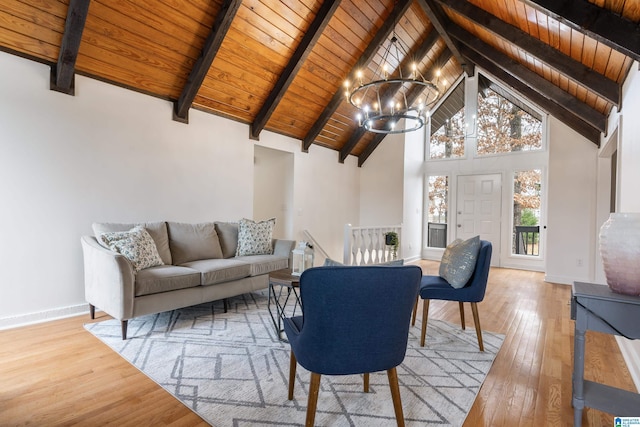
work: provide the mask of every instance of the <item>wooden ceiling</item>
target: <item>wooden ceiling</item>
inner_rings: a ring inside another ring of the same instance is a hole
[[[425,77],[433,79],[437,71],[442,94],[464,73],[474,75],[478,66],[597,144],[606,128],[606,119],[614,106],[620,108],[621,86],[634,60],[640,60],[640,0],[279,0],[0,0],[0,50],[51,65],[51,89],[73,94],[73,74],[77,73],[174,102],[173,119],[187,123],[189,110],[193,108],[250,124],[250,137],[257,140],[264,129],[300,139],[303,151],[315,144],[337,150],[341,163],[349,155],[357,155],[361,166],[384,137],[358,128],[353,107],[345,101],[342,84],[360,67],[374,69],[381,59],[382,46],[394,32],[410,49]]]

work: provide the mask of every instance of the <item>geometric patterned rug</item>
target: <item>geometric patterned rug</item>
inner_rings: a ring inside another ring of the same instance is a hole
[[[88,324],[84,327],[214,427],[283,426],[304,426],[310,375],[298,364],[294,401],[287,400],[290,345],[279,340],[267,308],[267,290],[229,298],[229,311],[224,314],[222,300],[129,320],[127,341],[121,339],[120,321],[114,320]],[[501,335],[483,331],[485,351],[479,352],[473,324],[464,331],[459,326],[436,320],[429,320],[426,347],[419,347],[419,321],[410,330],[409,343],[405,360],[397,369],[406,426],[461,426],[505,338]],[[322,376],[315,424],[325,426],[395,426],[395,417],[386,372],[370,374],[370,393],[362,393],[362,375],[338,376]]]

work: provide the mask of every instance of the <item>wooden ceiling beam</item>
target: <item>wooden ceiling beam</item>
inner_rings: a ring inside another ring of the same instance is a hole
[[[640,61],[640,28],[638,24],[624,18],[604,8],[585,0],[522,0],[527,4],[571,28],[581,32],[637,61]]]
[[[606,100],[618,106],[620,105],[621,89],[619,84],[592,70],[581,62],[576,60],[514,26],[505,22],[488,12],[464,0],[436,0],[439,4],[443,5],[459,14],[483,27],[488,31],[510,43],[514,44],[529,54],[537,58],[552,68],[581,85],[585,86]]]
[[[386,19],[374,37],[356,63],[348,75],[347,80],[354,80],[357,71],[368,64],[373,58],[382,44],[386,41],[388,37],[395,28],[395,19]],[[302,151],[307,152],[309,148],[344,99],[344,93],[341,86],[334,94],[334,95],[302,141]],[[390,15],[400,17],[404,15],[411,4],[411,0],[398,0],[395,5]]]
[[[575,116],[602,132],[606,132],[606,116],[582,102],[536,73],[493,48],[457,25],[452,24],[448,28],[449,33],[465,46],[474,51],[490,62],[503,69],[510,75],[570,112]],[[472,60],[475,56],[464,54]]]
[[[376,134],[372,140],[365,148],[358,158],[358,166],[361,167],[368,158],[383,140],[386,135],[384,134]],[[453,55],[447,47],[439,56],[435,63],[436,64],[441,64],[440,66],[434,65],[429,72],[434,76],[438,68],[439,68],[448,62]],[[407,99],[410,104],[416,101],[417,98],[421,96],[424,90],[419,87],[417,87],[408,94]]]
[[[75,65],[89,8],[90,0],[71,0],[68,7],[64,30],[57,63],[51,66],[50,81],[50,89],[73,96],[75,92]]]
[[[183,123],[188,123],[188,114],[196,95],[199,90],[224,39],[241,4],[241,0],[225,0],[218,14],[201,52],[190,73],[186,83],[178,100],[174,102],[173,119]]]
[[[303,64],[320,37],[340,4],[341,0],[325,0],[314,19],[284,70],[280,75],[273,89],[269,94],[250,127],[250,139],[259,140],[259,134],[263,129]]]
[[[428,16],[432,24],[436,30],[444,40],[448,48],[461,66],[462,68],[468,76],[474,76],[474,64],[469,64],[466,59],[461,55],[458,44],[448,35],[447,26],[449,25],[450,21],[441,8],[434,0],[419,0],[418,2]]]
[[[422,44],[411,54],[406,57],[400,67],[402,69],[408,68],[414,61],[419,62],[424,58],[433,47],[439,38],[440,37],[438,31],[432,30]],[[339,162],[343,164],[347,157],[355,147],[362,137],[365,135],[366,131],[363,126],[359,126],[351,136],[345,145],[341,149],[339,155]],[[390,91],[382,94],[381,99],[394,98],[398,91],[392,89],[393,93]]]

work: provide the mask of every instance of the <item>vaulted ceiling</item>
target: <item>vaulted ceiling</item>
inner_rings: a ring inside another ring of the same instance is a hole
[[[437,80],[442,94],[464,73],[475,76],[477,66],[491,74],[508,87],[546,110],[596,145],[606,128],[606,119],[614,106],[620,108],[621,86],[634,60],[640,60],[640,0],[206,0],[0,0],[0,50],[51,65],[51,89],[73,94],[76,73],[164,99],[174,103],[173,120],[188,123],[190,109],[197,109],[250,124],[250,137],[257,140],[264,129],[299,139],[305,152],[314,143],[337,151],[339,162],[354,154],[361,166],[382,140],[383,135],[363,131],[356,123],[354,107],[346,102],[342,84],[360,68],[374,69],[381,60],[382,46],[393,33],[407,45],[425,77]]]

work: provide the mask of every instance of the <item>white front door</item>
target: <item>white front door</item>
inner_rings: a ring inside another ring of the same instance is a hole
[[[457,189],[457,203],[456,214],[455,237],[464,240],[479,235],[481,239],[490,241],[493,245],[491,266],[499,266],[501,220],[502,178],[501,174],[487,174],[485,175],[468,175],[458,176]]]

